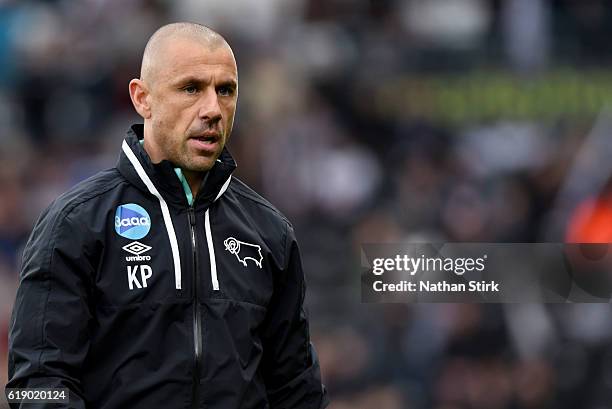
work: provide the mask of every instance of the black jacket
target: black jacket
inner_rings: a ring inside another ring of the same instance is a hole
[[[309,339],[308,321],[303,306],[305,286],[298,247],[291,224],[272,205],[231,175],[237,165],[225,149],[203,183],[191,207],[170,162],[152,163],[141,145],[142,125],[134,125],[124,141],[117,166],[91,177],[55,200],[41,215],[25,247],[19,287],[9,328],[9,387],[69,387],[70,405],[53,407],[122,409],[235,408],[321,408],[327,406],[327,396],[321,381],[318,359]],[[43,407],[25,403],[24,408]]]

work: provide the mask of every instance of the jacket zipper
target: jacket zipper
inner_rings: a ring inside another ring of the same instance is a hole
[[[191,205],[188,212],[191,235],[191,241],[193,257],[193,301],[194,305],[193,312],[194,346],[194,357],[193,396],[193,408],[199,408],[199,393],[200,371],[202,355],[202,327],[200,306],[198,293],[198,289],[200,286],[200,279],[197,267],[197,250],[195,228],[196,221],[194,208]]]

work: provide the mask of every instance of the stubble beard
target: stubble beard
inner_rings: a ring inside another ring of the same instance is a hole
[[[208,156],[198,155],[194,150],[190,150],[187,146],[187,141],[185,141],[184,149],[183,152],[175,152],[176,163],[173,161],[174,164],[184,170],[192,172],[207,172],[212,168],[220,155],[224,145],[221,141],[219,142],[221,149],[215,156]]]

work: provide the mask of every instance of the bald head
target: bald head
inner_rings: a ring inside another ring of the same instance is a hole
[[[154,82],[156,74],[167,62],[166,48],[174,41],[179,40],[188,40],[193,41],[205,47],[209,50],[213,51],[219,48],[225,48],[233,55],[231,48],[227,42],[220,34],[209,28],[201,24],[186,22],[178,22],[165,25],[158,29],[149,39],[144,50],[140,76],[142,80],[149,83]]]
[[[195,196],[204,173],[213,167],[231,133],[235,114],[238,95],[238,74],[234,54],[222,36],[207,27],[191,23],[177,23],[163,26],[152,35],[145,48],[140,77],[132,79],[129,84],[129,92],[134,107],[144,120],[144,148],[154,164],[166,159],[182,170]]]

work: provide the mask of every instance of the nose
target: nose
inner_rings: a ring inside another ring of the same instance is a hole
[[[198,114],[199,118],[211,125],[221,120],[222,116],[217,93],[215,89],[208,88],[207,92],[203,93],[201,100]]]

